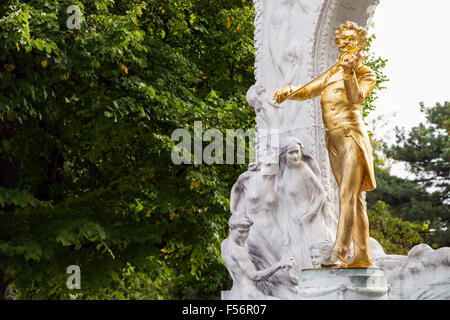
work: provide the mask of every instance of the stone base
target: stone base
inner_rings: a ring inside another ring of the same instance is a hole
[[[301,276],[301,280],[298,286],[298,300],[388,300],[388,286],[386,278],[382,269],[374,268],[337,268],[335,269],[311,269],[303,270]]]

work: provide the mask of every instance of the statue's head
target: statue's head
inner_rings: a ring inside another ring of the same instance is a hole
[[[320,268],[322,263],[329,259],[330,256],[332,252],[334,245],[334,243],[328,240],[323,240],[323,241],[312,245],[310,248],[310,252],[311,256],[312,264],[314,268]],[[349,259],[353,257],[353,246],[351,246],[348,254],[347,259]]]
[[[234,214],[230,217],[229,222],[230,234],[236,243],[242,245],[244,244],[248,237],[249,232],[250,228],[253,224],[253,221],[247,216],[240,214]]]
[[[365,47],[367,43],[367,37],[365,28],[359,26],[354,22],[346,21],[346,23],[339,26],[339,27],[335,32],[335,41],[338,48],[341,53],[345,53],[349,51],[355,50],[358,48],[357,52],[362,51]]]
[[[314,268],[319,268],[321,267],[321,263],[325,262],[329,257],[331,254],[333,247],[333,243],[329,241],[325,240],[323,242],[315,244],[316,245],[311,246],[310,251],[312,264]]]
[[[284,164],[287,164],[292,167],[297,165],[301,162],[304,155],[304,151],[302,143],[295,137],[288,137],[283,145],[281,149],[280,156],[280,160],[281,164],[280,167],[284,167]]]

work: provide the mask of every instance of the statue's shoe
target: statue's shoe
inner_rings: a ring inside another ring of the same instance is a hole
[[[321,267],[324,268],[329,268],[333,269],[338,268],[348,268],[347,264],[343,262],[337,261],[327,261],[323,263],[321,263]]]
[[[372,263],[369,258],[369,260],[360,260],[362,259],[355,260],[357,259],[353,259],[349,261],[347,265],[348,268],[367,268],[373,265],[372,264]]]
[[[347,263],[338,258],[337,254],[333,251],[331,254],[329,259],[321,264],[322,268],[347,268]]]

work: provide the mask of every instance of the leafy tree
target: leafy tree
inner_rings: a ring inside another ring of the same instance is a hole
[[[434,107],[427,108],[421,103],[421,111],[425,113],[427,122],[414,127],[407,133],[403,130],[396,128],[396,144],[390,147],[384,144],[384,150],[387,157],[405,163],[412,174],[411,179],[403,179],[391,176],[385,172],[380,172],[377,177],[378,187],[368,198],[372,204],[378,199],[382,199],[391,205],[394,214],[406,220],[428,224],[432,233],[427,241],[436,246],[450,246],[450,232],[448,228],[450,219],[449,200],[449,194],[450,168],[449,164],[450,154],[450,140],[448,136],[450,129],[449,121],[450,117],[450,102],[442,104],[437,103]]]
[[[429,228],[422,230],[421,235],[424,239],[426,243],[435,247],[446,246],[446,244],[438,242],[434,235],[430,233],[430,228],[433,228],[433,224],[429,224],[438,217],[448,215],[448,206],[442,203],[442,194],[439,192],[429,192],[422,186],[414,181],[394,176],[385,171],[376,172],[377,188],[366,195],[368,208],[374,209],[378,201],[382,201],[390,205],[388,210],[393,215],[398,218],[420,224],[427,224]]]
[[[429,227],[425,224],[420,225],[405,221],[400,218],[392,217],[389,211],[389,205],[388,205],[382,201],[378,201],[373,210],[368,210],[368,215],[370,222],[369,226],[370,230],[370,236],[376,239],[384,249],[387,254],[401,254],[406,255],[413,246],[424,242],[421,234]]]
[[[449,212],[448,205],[448,186],[448,178],[447,185],[441,183],[446,178],[429,179],[430,174],[426,174],[426,183],[422,182],[420,178],[415,180],[413,175],[407,179],[391,175],[389,164],[400,159],[393,157],[393,150],[400,147],[401,141],[405,139],[405,133],[397,128],[397,145],[391,148],[391,152],[382,138],[371,135],[371,140],[374,153],[374,162],[377,184],[377,188],[366,195],[368,208],[375,214],[381,201],[387,206],[385,210],[389,212],[393,217],[414,223],[418,226],[427,226],[427,228],[418,228],[419,232],[424,242],[436,248],[442,246],[448,246],[448,232],[443,227],[442,220],[448,219]],[[416,145],[415,150],[422,153],[420,144],[432,148],[426,153],[431,162],[441,162],[443,171],[446,164],[446,145],[446,139],[448,128],[448,119],[447,128],[439,133],[435,138],[431,137],[436,133],[435,129],[422,131],[423,135],[420,139],[428,139],[427,143],[423,141]],[[429,111],[445,128],[446,114],[442,106]],[[386,121],[383,117],[379,117],[371,123],[374,128],[379,128]],[[405,161],[413,161],[414,154],[411,150],[402,151]],[[410,138],[413,133],[419,140],[416,129],[422,126],[422,130],[431,124],[421,124],[416,128],[411,129]],[[423,177],[425,171],[415,164],[416,168],[413,172]],[[438,149],[433,149],[429,141],[433,141],[433,145]],[[422,111],[426,110],[422,106]]]
[[[412,128],[407,135],[403,129],[396,128],[396,144],[390,147],[385,146],[385,151],[387,156],[398,161],[402,161],[406,163],[410,171],[416,176],[415,180],[426,187],[432,187],[438,189],[443,192],[444,198],[448,198],[449,189],[450,167],[450,141],[449,137],[450,127],[450,101],[443,104],[437,103],[434,107],[428,108],[421,102],[421,112],[425,113],[426,119],[426,123],[421,123],[417,126]]]
[[[219,241],[225,237],[228,212],[228,194],[243,166],[174,165],[170,156],[174,143],[170,138],[174,129],[181,128],[192,129],[194,120],[201,120],[205,128],[247,128],[253,125],[252,109],[245,103],[244,93],[253,81],[253,21],[251,3],[244,1],[110,1],[16,1],[0,3],[0,96],[2,188],[0,194],[0,286],[2,296],[7,283],[13,282],[20,298],[69,298],[75,295],[65,287],[67,265],[80,265],[82,272],[82,290],[75,296],[79,298],[97,298],[106,296],[105,288],[111,288],[113,298],[140,297],[138,290],[128,297],[124,283],[144,273],[151,288],[149,298],[182,298],[188,282],[201,287],[190,294],[193,298],[207,295],[218,297],[218,286],[202,294],[204,278],[216,274],[228,276],[219,258]],[[68,5],[78,5],[83,13],[81,29],[67,29]]]
[[[365,66],[366,65],[374,71],[376,75],[376,83],[374,88],[370,94],[366,98],[362,107],[362,114],[364,119],[371,111],[376,109],[375,102],[378,98],[378,92],[386,88],[383,83],[390,81],[389,80],[383,71],[388,61],[389,60],[379,57],[375,57],[370,53],[371,49],[373,40],[376,39],[376,35],[372,33],[368,38],[366,49],[368,53],[368,58],[364,62]]]

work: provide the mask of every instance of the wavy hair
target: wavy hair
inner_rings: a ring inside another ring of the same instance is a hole
[[[249,229],[253,224],[253,222],[248,216],[239,214],[232,214],[229,220],[229,227],[230,229],[241,228]]]
[[[280,174],[283,175],[284,170],[286,166],[287,160],[286,154],[289,149],[289,147],[293,145],[294,144],[299,146],[302,154],[302,156],[301,160],[305,162],[317,176],[320,176],[320,170],[316,162],[313,157],[309,155],[304,153],[304,148],[301,142],[295,137],[289,137],[284,145],[281,149],[279,156],[279,164]]]
[[[354,22],[350,21],[346,21],[345,23],[340,25],[336,31],[334,33],[334,37],[336,44],[338,44],[342,37],[342,32],[346,30],[351,30],[356,32],[358,36],[360,45],[361,45],[361,48],[365,48],[367,43],[367,33],[365,29],[365,28],[359,26]]]

